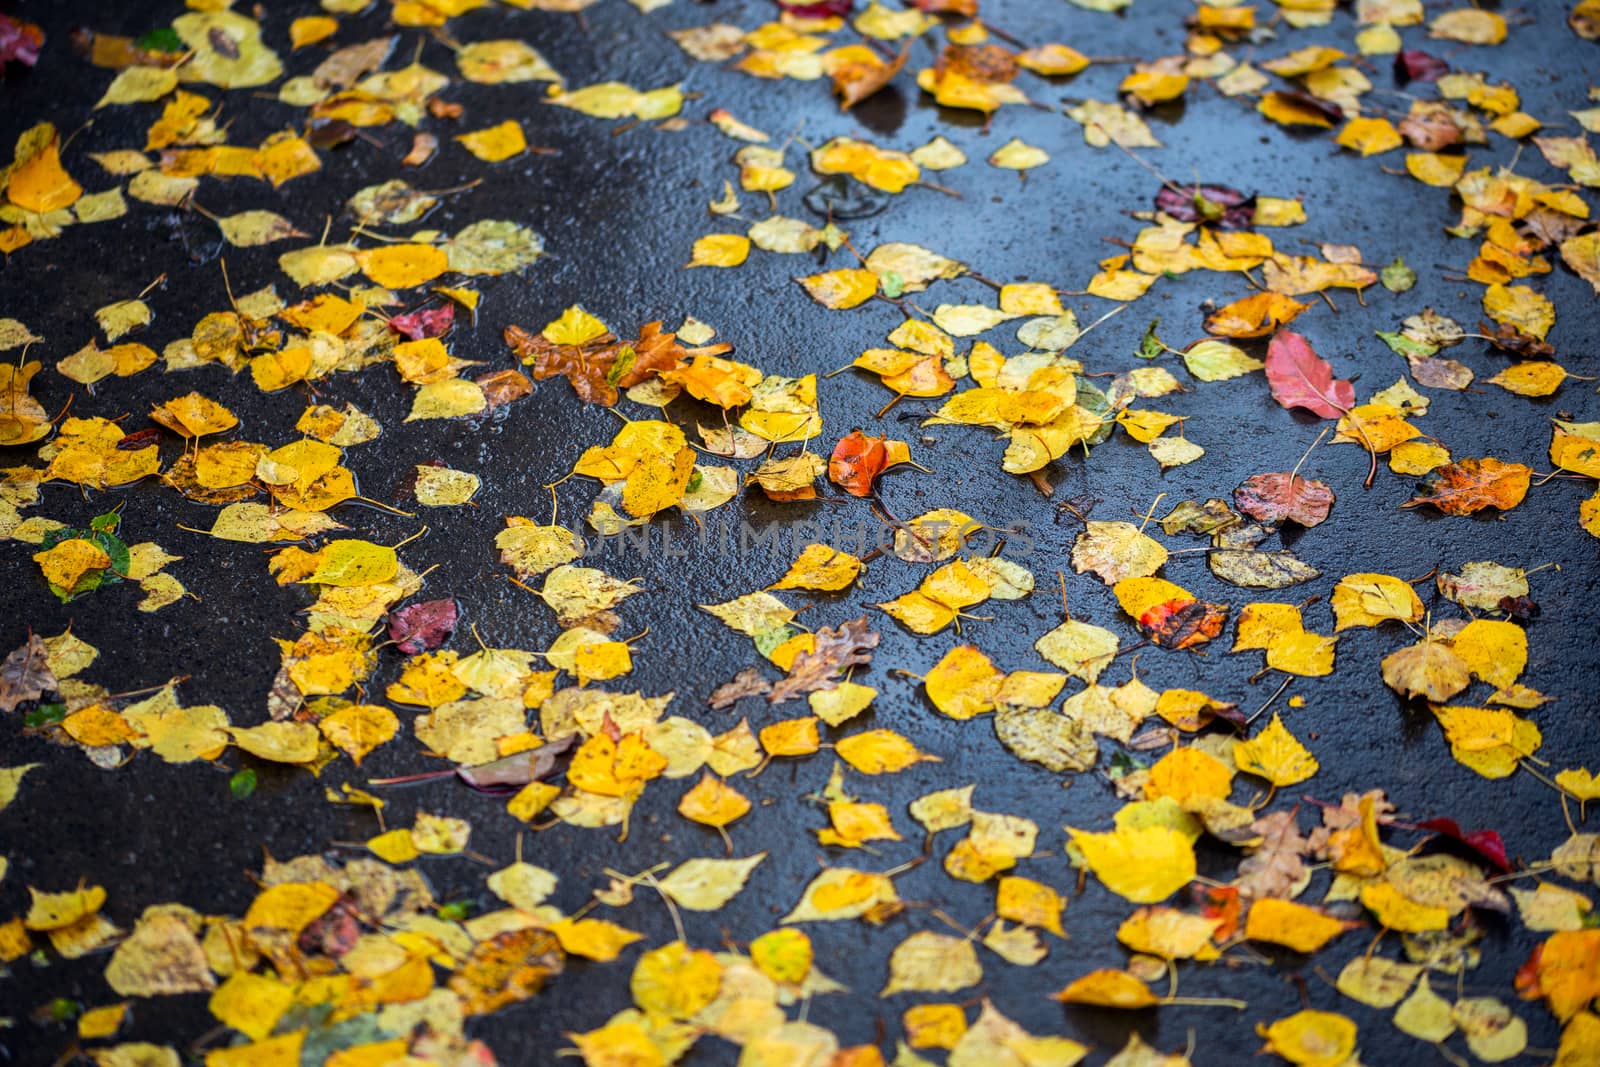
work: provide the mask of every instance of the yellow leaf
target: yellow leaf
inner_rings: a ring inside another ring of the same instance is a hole
[[[1224,920],[1188,914],[1169,907],[1142,907],[1122,923],[1117,932],[1118,939],[1132,951],[1168,960],[1185,959],[1208,960],[1218,958],[1220,953],[1211,939]]]
[[[1329,602],[1336,615],[1336,632],[1355,627],[1375,626],[1386,620],[1416,621],[1421,620],[1424,609],[1420,599],[1409,584],[1392,576],[1368,573],[1347,575],[1335,586]]]
[[[997,888],[996,913],[1000,918],[1048,930],[1061,938],[1067,936],[1061,924],[1061,915],[1067,903],[1052,887],[1024,877],[1005,876],[1000,878]]]
[[[652,1018],[660,1017],[677,1020],[687,1019],[702,1010],[716,998],[722,978],[722,967],[710,952],[690,949],[681,941],[674,941],[643,954],[635,966],[630,983],[630,990],[637,1005]]]
[[[1390,122],[1385,118],[1357,117],[1349,121],[1336,138],[1337,144],[1357,152],[1364,157],[1385,152],[1401,146],[1405,141]]]
[[[1266,1049],[1301,1067],[1339,1067],[1351,1059],[1356,1049],[1357,1025],[1345,1016],[1324,1011],[1304,1010],[1268,1025],[1257,1023],[1257,1033],[1267,1040]]]
[[[796,906],[780,921],[787,923],[821,920],[840,920],[858,918],[878,906],[899,903],[899,897],[888,875],[845,868],[825,868],[808,884]]]
[[[678,811],[690,820],[720,829],[735,821],[750,811],[751,803],[744,796],[707,772],[679,801]]]
[[[1567,376],[1565,369],[1557,363],[1542,361],[1528,361],[1514,364],[1487,380],[1515,394],[1532,397],[1542,397],[1551,395],[1556,391]]]
[[[1488,287],[1482,299],[1482,305],[1486,313],[1497,323],[1514,327],[1522,332],[1543,340],[1555,321],[1555,308],[1548,298],[1526,286],[1508,286],[1497,283]]]
[[[836,743],[835,751],[839,757],[859,772],[871,775],[898,772],[918,762],[927,761],[938,761],[939,757],[920,752],[907,738],[888,730],[878,729],[862,732],[842,739]]]
[[[270,977],[237,970],[213,992],[208,1003],[209,1010],[223,1024],[242,1033],[253,1041],[260,1041],[271,1033],[284,1013],[295,1001],[294,987]]]
[[[1459,181],[1465,169],[1467,159],[1466,155],[1450,155],[1428,152],[1414,152],[1406,155],[1406,168],[1413,178],[1424,184],[1437,187],[1450,187]]]
[[[742,890],[751,873],[766,857],[768,853],[764,852],[738,860],[703,858],[687,860],[658,880],[656,888],[682,907],[697,911],[713,911],[722,907]]]
[[[750,943],[749,950],[750,959],[763,974],[777,982],[800,983],[806,978],[813,964],[814,952],[810,938],[802,931],[794,929],[776,929],[763,934]]]
[[[1425,973],[1416,988],[1394,1013],[1393,1022],[1398,1029],[1418,1039],[1432,1043],[1442,1042],[1456,1030],[1449,1002],[1432,991]]]
[[[392,739],[398,731],[398,718],[386,708],[375,705],[349,705],[321,718],[316,725],[329,742],[352,757],[358,767],[363,758],[374,749]]]
[[[1117,830],[1109,833],[1093,833],[1067,828],[1074,847],[1083,855],[1088,867],[1113,892],[1137,903],[1153,903],[1161,901],[1192,881],[1196,873],[1195,858],[1191,841],[1178,831],[1161,825]]]
[[[747,236],[735,234],[712,234],[696,239],[688,268],[705,266],[727,268],[736,267],[744,263],[748,258],[751,242]]]
[[[1313,953],[1356,924],[1336,920],[1317,909],[1289,901],[1270,897],[1255,901],[1250,907],[1244,932],[1247,938],[1284,946],[1303,953]]]
[[[1520,626],[1505,620],[1475,619],[1460,630],[1451,641],[1451,649],[1467,666],[1474,676],[1499,688],[1504,688],[1514,683],[1527,664],[1528,651],[1527,636]]]
[[[514,119],[508,119],[494,126],[457,135],[455,139],[473,155],[479,159],[489,163],[499,162],[521,154],[528,148],[522,126]]]
[[[1418,933],[1447,929],[1451,914],[1446,908],[1429,906],[1412,901],[1389,882],[1377,882],[1363,886],[1360,893],[1361,903],[1373,913],[1379,924],[1385,928],[1406,933]]]
[[[908,936],[892,951],[889,961],[889,979],[879,995],[885,997],[904,992],[953,992],[982,982],[983,972],[971,940],[928,931],[919,931]]]
[[[616,958],[625,947],[641,939],[643,935],[604,920],[590,919],[564,919],[551,925],[551,930],[557,937],[566,952],[600,962],[607,962]]]
[[[1198,748],[1192,747],[1176,747],[1150,768],[1145,784],[1145,799],[1152,800],[1170,797],[1181,805],[1196,797],[1226,798],[1231,788],[1232,772],[1226,764]]]
[[[1255,739],[1234,742],[1233,749],[1234,762],[1241,772],[1259,775],[1276,787],[1285,787],[1307,780],[1317,772],[1319,764],[1309,751],[1286,729],[1279,715],[1275,714],[1271,722]]]
[[[806,276],[798,279],[811,297],[819,303],[836,310],[854,308],[872,298],[878,291],[879,281],[878,275],[870,270],[847,268]]]
[[[1054,995],[1054,999],[1066,1003],[1108,1008],[1135,1010],[1156,1006],[1160,1001],[1143,980],[1126,971],[1111,969],[1102,969],[1091,972],[1072,982]]]
[[[1042,166],[1051,160],[1049,154],[1041,149],[1027,144],[1018,139],[1014,138],[993,152],[989,158],[989,163],[995,167],[1020,171],[1024,171]]]
[[[411,243],[399,243],[359,252],[356,257],[363,273],[376,284],[389,289],[404,289],[420,285],[437,277],[449,269],[449,260],[444,250],[432,245]]]

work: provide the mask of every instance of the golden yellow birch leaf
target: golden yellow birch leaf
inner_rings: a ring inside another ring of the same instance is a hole
[[[1196,797],[1226,798],[1231,788],[1233,771],[1221,761],[1196,747],[1176,747],[1150,768],[1145,784],[1145,799],[1152,800],[1170,797],[1181,805]]]
[[[1371,1007],[1390,1009],[1404,999],[1423,970],[1420,965],[1405,963],[1376,956],[1358,956],[1350,961],[1340,972],[1336,985],[1341,993]]]
[[[1183,959],[1208,960],[1218,958],[1220,953],[1211,939],[1224,920],[1185,913],[1170,907],[1142,907],[1124,920],[1117,932],[1118,940],[1132,951],[1168,960]]]
[[[976,786],[968,785],[928,793],[911,802],[907,809],[929,834],[969,824],[973,816],[972,799]]]
[[[1074,619],[1069,619],[1037,640],[1034,646],[1041,656],[1070,675],[1093,685],[1100,675],[1112,662],[1120,645],[1117,635],[1110,630]]]
[[[777,589],[789,589],[794,588],[824,591],[837,591],[848,587],[861,572],[862,561],[854,555],[824,544],[812,543],[807,545],[782,578],[768,588]]]
[[[77,1031],[80,1039],[92,1040],[112,1037],[122,1025],[130,1005],[128,1001],[87,1010],[78,1018]]]
[[[690,261],[685,266],[690,267],[700,267],[705,266],[726,268],[737,267],[748,259],[751,243],[747,236],[735,234],[711,234],[699,238],[695,241]]]
[[[906,1034],[906,1043],[912,1048],[921,1049],[936,1048],[949,1050],[953,1048],[968,1028],[964,1009],[959,1004],[947,1003],[931,1003],[911,1006],[902,1014],[901,1021]]]
[[[1451,155],[1429,152],[1414,152],[1408,154],[1405,161],[1406,167],[1411,176],[1421,183],[1436,187],[1449,187],[1455,185],[1464,172],[1467,161],[1466,155]]]
[[[1087,865],[1109,890],[1136,903],[1157,903],[1193,880],[1196,872],[1194,851],[1190,839],[1177,831],[1162,825],[1118,830],[1108,833],[1092,833],[1067,827],[1073,845],[1083,856]]]
[[[31,900],[30,907],[23,920],[26,929],[36,931],[53,931],[67,928],[90,916],[97,914],[105,902],[107,894],[103,886],[81,886],[77,889],[56,893],[43,893],[32,887],[28,887]]]
[[[294,987],[270,977],[237,970],[211,994],[208,1007],[214,1017],[224,1025],[240,1032],[253,1041],[260,1041],[272,1033],[281,1017],[295,1001]]]
[[[24,776],[31,770],[39,766],[39,762],[0,769],[0,811],[4,810],[14,799]]]
[[[1360,896],[1361,903],[1371,911],[1381,927],[1407,933],[1418,933],[1447,929],[1451,916],[1447,909],[1417,903],[1408,898],[1389,882],[1375,882],[1361,887]]]
[[[1307,954],[1316,952],[1337,936],[1359,924],[1334,919],[1317,909],[1290,901],[1270,897],[1255,901],[1250,907],[1244,933],[1247,938],[1279,945]]]
[[[564,951],[599,962],[608,962],[617,958],[626,947],[641,939],[643,935],[605,920],[591,919],[564,919],[550,926]]]
[[[1426,638],[1419,643],[1399,650],[1385,657],[1381,665],[1382,676],[1386,684],[1397,693],[1407,697],[1421,697],[1434,702],[1447,700],[1468,687],[1472,680],[1469,666],[1442,641]]]
[[[926,761],[939,761],[939,757],[922,752],[911,742],[897,733],[883,728],[861,732],[839,740],[835,747],[836,754],[857,771],[871,775],[899,772],[916,763]]]
[[[1496,1063],[1516,1058],[1526,1049],[1528,1039],[1526,1023],[1499,1000],[1491,997],[1467,997],[1458,1000],[1451,1010],[1452,1017],[1466,1039],[1469,1051],[1481,1062]]]
[[[713,954],[704,950],[691,949],[681,941],[673,941],[644,953],[636,964],[630,980],[630,990],[635,1002],[649,1017],[684,1020],[698,1013],[716,998],[722,978],[722,968]]]
[[[356,257],[362,271],[374,283],[387,289],[404,289],[420,285],[437,277],[449,269],[448,257],[443,249],[428,244],[400,243],[359,252]]]
[[[397,828],[370,839],[366,842],[367,848],[388,864],[399,864],[408,862],[420,856],[421,852],[417,849],[409,828]]]
[[[1505,620],[1475,619],[1462,628],[1451,640],[1451,650],[1464,661],[1474,676],[1499,688],[1510,686],[1526,667],[1528,652],[1526,633],[1520,626]]]
[[[321,718],[316,725],[331,744],[352,757],[357,766],[374,749],[392,739],[398,731],[398,719],[389,709],[376,705],[350,705]]]
[[[1016,137],[991,153],[988,161],[993,167],[1024,171],[1042,166],[1050,161],[1049,154],[1036,146],[1028,145]]]
[[[237,1045],[211,1049],[205,1056],[205,1067],[296,1067],[300,1062],[302,1046],[306,1035],[306,1029],[299,1029],[292,1032],[245,1045]]]
[[[538,908],[556,889],[559,880],[554,873],[529,863],[518,861],[488,876],[486,883],[491,892],[514,907],[530,912]]]
[[[1075,980],[1053,995],[1053,999],[1066,1003],[1106,1008],[1134,1010],[1156,1006],[1161,1001],[1143,980],[1124,970],[1102,969],[1093,971]]]
[[[1404,145],[1404,140],[1389,120],[1379,117],[1357,117],[1350,120],[1335,138],[1336,143],[1358,153],[1364,157],[1385,152]]]
[[[1303,1010],[1269,1025],[1257,1023],[1257,1034],[1266,1039],[1265,1049],[1301,1067],[1338,1067],[1351,1059],[1355,1052],[1358,1031],[1355,1022],[1340,1014],[1313,1010]]]
[[[995,910],[1000,918],[1048,930],[1061,938],[1067,936],[1061,922],[1061,916],[1067,901],[1051,887],[1028,878],[1007,875],[999,878]]]
[[[1487,778],[1505,778],[1514,773],[1522,760],[1537,751],[1542,741],[1541,733],[1535,724],[1503,708],[1482,708],[1436,705],[1432,707],[1451,747],[1451,755],[1459,762]]]
[[[1567,377],[1567,372],[1560,364],[1544,361],[1529,361],[1514,364],[1487,380],[1515,394],[1532,397],[1545,397],[1553,394]]]
[[[721,859],[699,858],[686,861],[658,880],[656,887],[681,907],[697,911],[713,911],[722,907],[742,890],[751,873],[766,857],[768,853],[763,852],[743,859]]]
[[[1386,620],[1419,621],[1424,610],[1420,599],[1409,584],[1400,579],[1382,574],[1363,573],[1349,575],[1338,581],[1329,600],[1336,617],[1336,632],[1355,627],[1375,626]]]
[[[527,142],[521,124],[514,119],[508,119],[494,126],[457,135],[455,139],[475,157],[486,162],[499,162],[521,154],[527,149]]]
[[[1279,715],[1275,713],[1269,725],[1253,739],[1234,742],[1232,752],[1235,764],[1240,772],[1258,775],[1277,787],[1286,787],[1309,779],[1319,770],[1319,764],[1309,751],[1286,729]]]
[[[872,271],[863,269],[846,268],[807,276],[797,279],[813,299],[827,307],[838,310],[853,308],[869,300],[878,292],[879,276]]]
[[[1437,15],[1429,24],[1429,37],[1474,45],[1498,45],[1507,38],[1507,23],[1505,17],[1497,12],[1472,8],[1460,8]]]
[[[477,414],[487,410],[488,402],[482,386],[474,381],[458,378],[448,378],[425,384],[414,395],[411,410],[404,421],[409,422],[434,419],[445,419]]]
[[[749,952],[751,961],[762,974],[774,981],[788,983],[801,983],[811,970],[814,958],[814,950],[810,938],[802,931],[794,929],[776,929],[763,934],[750,943]]]
[[[952,992],[979,984],[984,975],[974,947],[969,939],[926,931],[919,931],[908,936],[892,951],[889,961],[889,979],[879,995],[885,997],[904,992]]]
[[[233,743],[243,750],[262,759],[274,762],[297,764],[310,763],[317,759],[319,752],[319,735],[316,727],[308,723],[284,721],[264,723],[251,728],[232,728],[230,733]]]
[[[839,867],[824,869],[807,885],[794,909],[780,920],[785,924],[806,921],[851,919],[860,917],[877,906],[898,903],[900,899],[888,875]]]
[[[841,682],[832,689],[816,691],[807,696],[812,713],[831,726],[837,727],[864,711],[876,697],[878,692],[876,688],[851,682]]]
[[[695,786],[685,793],[678,803],[678,811],[690,820],[719,829],[723,828],[749,812],[752,804],[745,797],[706,771]]]
[[[1527,286],[1507,286],[1496,282],[1487,288],[1482,299],[1483,310],[1497,323],[1514,327],[1522,332],[1543,340],[1555,321],[1555,307],[1548,298]]]

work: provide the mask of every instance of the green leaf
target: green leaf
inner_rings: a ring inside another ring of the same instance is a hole
[[[245,768],[232,775],[229,781],[230,792],[234,799],[241,800],[248,798],[255,790],[257,786],[257,774],[253,768]]]
[[[880,286],[884,296],[891,299],[899,298],[904,293],[905,285],[905,279],[896,271],[886,271],[880,278]]]
[[[1417,274],[1404,261],[1403,257],[1397,257],[1393,262],[1381,270],[1379,276],[1381,282],[1385,288],[1394,293],[1403,293],[1413,288],[1417,281]]]
[[[25,726],[29,728],[38,728],[49,725],[59,724],[66,717],[67,708],[64,702],[42,703],[34,710],[25,715]]]
[[[153,52],[179,53],[185,51],[185,46],[175,30],[169,27],[162,27],[148,32],[136,39],[135,44],[138,48]]]
[[[1145,331],[1135,355],[1139,358],[1147,360],[1154,360],[1167,351],[1167,346],[1161,341],[1156,332],[1161,320],[1157,316],[1149,325]]]
[[[1418,357],[1428,357],[1436,354],[1439,350],[1438,346],[1417,342],[1399,332],[1376,331],[1376,335],[1381,339],[1395,352],[1407,358]]]

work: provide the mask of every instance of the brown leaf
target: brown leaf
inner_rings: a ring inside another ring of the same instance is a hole
[[[873,649],[879,644],[880,634],[869,629],[867,616],[846,622],[836,629],[824,627],[817,631],[814,651],[800,653],[792,664],[789,674],[772,687],[768,697],[770,703],[780,703],[814,691],[831,689],[836,686],[843,671],[853,666],[862,666],[871,662]]]
[[[730,681],[718,687],[708,698],[708,705],[715,710],[722,710],[747,697],[767,694],[772,687],[756,668],[750,667],[741,671]]]
[[[1305,867],[1302,857],[1311,850],[1310,842],[1299,831],[1295,810],[1271,812],[1257,819],[1250,828],[1260,837],[1260,842],[1240,864],[1234,885],[1243,897],[1253,899],[1273,897],[1287,899],[1298,889],[1305,876]]]
[[[1465,459],[1442,466],[1430,472],[1418,485],[1418,494],[1402,507],[1429,505],[1448,515],[1467,515],[1488,507],[1509,510],[1522,502],[1529,488],[1531,469],[1521,463],[1506,463],[1491,457],[1479,459]]]
[[[1234,502],[1241,511],[1262,522],[1275,524],[1287,520],[1309,528],[1326,521],[1336,496],[1327,484],[1317,480],[1304,478],[1289,472],[1254,474],[1233,491]]]
[[[44,643],[38,635],[30,633],[28,641],[8,655],[0,665],[0,711],[13,712],[19,704],[39,699],[44,693],[54,691],[59,683],[48,665]]]
[[[1540,360],[1552,358],[1556,352],[1552,345],[1507,323],[1492,324],[1480,321],[1479,328],[1495,348],[1509,353],[1521,360]]]

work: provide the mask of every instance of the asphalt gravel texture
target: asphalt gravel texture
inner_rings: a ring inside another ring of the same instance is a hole
[[[466,130],[518,116],[539,153],[488,166],[448,143],[419,171],[401,168],[411,131],[392,125],[325,153],[323,170],[287,184],[205,181],[196,199],[212,214],[269,208],[314,235],[358,188],[399,176],[426,190],[479,183],[445,199],[423,224],[449,233],[481,218],[510,218],[543,234],[548,254],[520,275],[486,280],[480,313],[450,336],[455,355],[509,368],[504,326],[538,327],[578,302],[621,332],[692,315],[715,326],[740,359],[775,373],[830,372],[881,341],[901,315],[883,302],[842,313],[813,304],[790,278],[816,269],[808,258],[757,253],[737,270],[682,270],[696,237],[733,228],[707,214],[739,146],[699,119],[716,106],[783,139],[852,135],[906,150],[943,133],[973,161],[936,179],[954,195],[918,187],[843,225],[862,251],[889,240],[923,243],[998,281],[1039,280],[1074,291],[1137,230],[1160,181],[1124,152],[1087,147],[1062,102],[1113,98],[1126,63],[1029,86],[1043,108],[1007,107],[992,120],[938,108],[904,76],[866,104],[842,114],[822,83],[762,82],[687,58],[662,31],[717,20],[753,26],[776,12],[768,2],[678,2],[645,17],[621,0],[603,0],[582,17],[494,8],[451,21],[459,41],[518,36],[541,50],[574,86],[613,78],[647,88],[679,80],[699,95],[681,132],[605,122],[537,103],[538,87],[450,85]],[[975,642],[1003,669],[1048,669],[1031,645],[1063,618],[1055,573],[1064,570],[1072,615],[1134,637],[1108,589],[1067,563],[1078,511],[1113,520],[1227,493],[1250,474],[1294,468],[1323,424],[1277,406],[1259,374],[1162,399],[1206,456],[1167,473],[1124,435],[1048,468],[1054,496],[999,470],[1004,443],[977,427],[918,427],[930,405],[908,399],[878,419],[888,394],[873,378],[847,371],[820,385],[828,444],[856,425],[907,439],[924,467],[882,478],[882,507],[902,518],[949,505],[1010,530],[1005,553],[1040,577],[1027,599],[989,603],[961,632],[920,639],[872,611],[883,638],[867,680],[881,692],[861,726],[893,728],[943,760],[858,784],[892,811],[906,838],[869,856],[828,854],[810,835],[826,815],[800,798],[824,786],[832,758],[779,761],[746,786],[757,807],[731,831],[739,855],[771,850],[743,893],[721,912],[683,916],[692,944],[745,941],[772,927],[823,862],[887,869],[923,852],[904,805],[929,790],[975,782],[977,807],[1036,819],[1043,853],[1023,873],[1062,888],[1076,885],[1060,827],[1108,828],[1120,802],[1101,774],[1057,775],[1007,754],[986,719],[955,723],[934,713],[916,681],[956,642]],[[26,909],[26,886],[105,885],[108,916],[128,928],[146,906],[175,900],[209,913],[242,913],[265,852],[281,859],[373,836],[370,813],[325,802],[327,788],[429,769],[402,719],[403,733],[356,769],[343,760],[316,776],[232,752],[216,764],[168,765],[148,753],[109,771],[0,719],[0,763],[41,762],[1,821],[0,918]],[[1456,519],[1404,505],[1415,483],[1381,467],[1371,489],[1362,448],[1323,443],[1301,468],[1338,494],[1330,521],[1285,541],[1324,577],[1282,592],[1242,590],[1214,579],[1201,552],[1174,555],[1163,574],[1211,602],[1312,598],[1346,573],[1376,570],[1412,579],[1478,559],[1545,569],[1533,576],[1527,683],[1556,699],[1533,714],[1556,766],[1596,765],[1600,547],[1575,521],[1590,484],[1556,477],[1512,511]],[[1427,307],[1474,325],[1481,287],[1456,280],[1476,246],[1445,234],[1459,214],[1448,194],[1395,173],[1401,154],[1362,160],[1201,86],[1150,117],[1164,148],[1139,154],[1167,176],[1303,200],[1309,222],[1271,235],[1287,251],[1304,241],[1355,244],[1374,265],[1404,256],[1420,276],[1408,294],[1338,292],[1295,325],[1365,397],[1407,370],[1374,334]],[[197,597],[142,615],[131,584],[59,605],[20,542],[0,542],[0,647],[71,628],[101,652],[88,677],[121,692],[182,677],[185,702],[221,704],[242,725],[263,721],[280,638],[295,635],[306,594],[268,579],[263,547],[208,541],[212,511],[150,481],[105,493],[49,484],[33,513],[77,525],[120,505],[127,541],[154,540],[184,559],[170,568]],[[408,518],[356,505],[337,512],[355,535],[390,544],[428,528],[402,555],[427,576],[424,597],[456,596],[464,616],[450,648],[473,649],[469,623],[489,646],[543,649],[560,633],[550,610],[507,582],[492,543],[508,514],[550,520],[551,492],[584,446],[611,439],[618,413],[580,404],[558,379],[489,419],[403,423],[411,389],[382,368],[318,383],[317,400],[360,405],[385,431],[348,455],[364,496],[403,508],[415,464],[439,461],[483,476],[475,505]],[[1130,1013],[1063,1007],[1046,995],[1093,968],[1125,961],[1114,930],[1133,908],[1091,880],[1064,915],[1070,936],[1033,969],[988,959],[981,993],[1029,1030],[1077,1037],[1101,1064],[1135,1031],[1169,1051],[1193,1041],[1196,1064],[1240,1063],[1260,1046],[1252,1027],[1309,1005],[1347,1013],[1360,1024],[1362,1060],[1372,1066],[1444,1061],[1329,984],[1369,939],[1348,936],[1312,959],[1267,948],[1261,962],[1182,967],[1183,993],[1244,998],[1249,1009],[1172,1007]],[[1490,782],[1454,761],[1428,709],[1401,701],[1381,683],[1378,661],[1410,639],[1392,625],[1343,633],[1332,677],[1294,680],[1276,705],[1322,766],[1298,792],[1324,800],[1381,787],[1404,814],[1501,830],[1515,859],[1539,861],[1568,836],[1555,793],[1527,774]],[[221,260],[238,294],[272,283],[293,300],[274,247],[228,249],[201,215],[131,201],[128,216],[26,247],[0,268],[0,310],[46,338],[28,353],[52,365],[94,336],[93,310],[146,289],[156,318],[140,338],[158,349],[227,303]],[[696,609],[770,584],[790,561],[793,544],[670,555],[696,528],[677,514],[657,519],[650,551],[609,541],[590,562],[647,589],[620,607],[637,666],[613,687],[678,694],[671,709],[721,731],[748,713],[755,728],[795,712],[753,702],[709,712],[706,695],[758,659],[749,642]],[[154,107],[92,108],[109,77],[70,53],[72,27],[138,35],[179,15],[181,4],[47,1],[8,9],[43,26],[50,40],[36,70],[11,69],[0,87],[0,144],[44,118],[74,137],[66,161],[91,192],[110,184],[84,153],[142,145]],[[951,881],[936,862],[960,835],[944,833],[897,887],[916,906],[889,924],[812,923],[817,966],[853,991],[815,1000],[807,1016],[853,1044],[899,1033],[898,1013],[922,996],[878,1000],[891,947],[916,928],[942,929],[933,908],[971,925],[991,912],[994,888]],[[1472,339],[1453,351],[1481,380],[1465,392],[1431,390],[1423,427],[1459,455],[1494,456],[1545,469],[1551,417],[1600,418],[1592,382],[1534,401],[1482,384],[1507,358]],[[525,837],[524,858],[561,872],[558,906],[577,909],[605,875],[724,851],[717,835],[674,814],[680,786],[656,782],[634,810],[630,835],[560,826]],[[1538,0],[1500,48],[1407,42],[1516,86],[1528,113],[1561,124],[1600,79],[1600,50],[1566,30],[1565,5]],[[213,368],[108,381],[94,397],[47,369],[34,391],[48,409],[118,416],[139,430],[151,405],[196,388],[238,412],[242,439],[285,441],[309,396],[299,388],[264,396],[244,377]],[[626,967],[575,962],[538,997],[471,1023],[505,1064],[552,1063],[566,1032],[592,1029],[629,1004]],[[1092,14],[1056,0],[984,0],[983,16],[1022,42],[1066,41],[1091,56],[1164,56],[1182,51],[1187,3],[1139,0],[1123,15]],[[1248,294],[1242,280],[1201,272],[1163,280],[1072,349],[1090,372],[1125,371],[1151,319],[1176,347],[1200,338],[1205,310]],[[102,958],[16,964],[0,980],[0,1062],[51,1064],[73,1040],[69,1028],[29,1021],[52,997],[107,1004]],[[1254,712],[1280,684],[1254,654],[1226,655],[1226,638],[1200,653],[1141,650],[1136,669],[1149,686],[1198,688]],[[508,863],[521,827],[497,800],[446,780],[388,793],[390,826],[423,809],[471,820],[473,850]],[[1600,374],[1600,322],[1589,285],[1559,265],[1536,285],[1556,302],[1556,357],[1574,374]],[[873,561],[851,597],[815,596],[803,622],[834,626],[914,586],[925,569],[885,556]],[[1535,940],[1521,925],[1483,914],[1482,964],[1461,978],[1465,991],[1505,997]],[[815,504],[773,504],[747,494],[710,522],[876,524],[867,504],[829,491]],[[213,1027],[203,995],[137,1002],[121,1039],[187,1044]],[[270,95],[217,92],[234,143],[252,144],[304,117]],[[458,857],[422,863],[439,899],[492,908],[481,864]],[[1471,160],[1563,182],[1533,151],[1496,137]],[[268,7],[263,24],[294,75],[310,70],[323,50],[287,51],[286,24],[314,4]],[[657,944],[675,937],[666,909],[646,896],[614,917]],[[1053,155],[1024,179],[983,160],[1014,135]],[[1317,41],[1347,47],[1355,27],[1344,9],[1327,30],[1299,31],[1257,50],[1264,57]],[[1543,1005],[1518,1003],[1534,1050],[1555,1048],[1559,1029]],[[397,52],[454,72],[443,42],[408,29]],[[920,303],[990,301],[991,290],[969,277],[940,283]],[[1373,107],[1402,112],[1407,102],[1381,57],[1372,62]],[[563,520],[584,513],[595,487],[576,478],[554,490]],[[343,25],[339,44],[382,31],[386,6]],[[805,169],[778,209],[816,221],[801,202],[815,180]],[[1238,853],[1206,845],[1201,872],[1230,877]],[[735,1048],[707,1038],[686,1063],[733,1063]],[[255,795],[233,799],[228,776],[247,765],[260,775]],[[1087,297],[1066,298],[1084,324],[1119,306]],[[1308,629],[1332,632],[1326,597],[1306,607]],[[404,659],[389,649],[370,685],[379,694]],[[1432,612],[1458,614],[1426,580],[1416,587]],[[673,408],[688,423],[717,415],[686,400]],[[0,450],[0,466],[33,462],[32,449]],[[1125,656],[1105,676],[1120,683],[1134,664]],[[759,195],[745,195],[746,218],[765,213]]]

